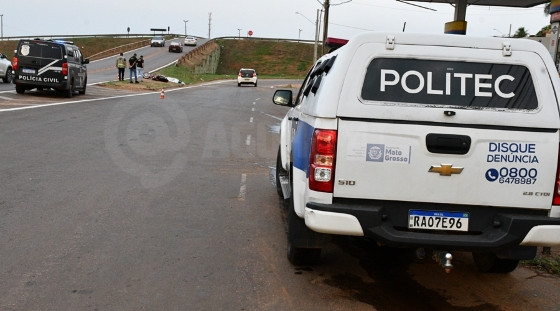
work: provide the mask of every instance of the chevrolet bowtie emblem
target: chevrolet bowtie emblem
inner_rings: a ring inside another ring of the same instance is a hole
[[[453,174],[461,174],[461,173],[463,169],[462,167],[455,167],[454,168],[452,164],[442,164],[439,166],[431,166],[429,170],[429,172],[439,173],[442,176],[450,176]]]

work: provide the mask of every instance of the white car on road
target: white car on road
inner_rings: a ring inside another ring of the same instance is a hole
[[[187,46],[196,46],[197,44],[197,39],[193,37],[186,37],[184,40],[184,45]]]
[[[12,66],[11,62],[10,61],[4,54],[0,54],[0,77],[4,83],[11,83],[13,79]]]

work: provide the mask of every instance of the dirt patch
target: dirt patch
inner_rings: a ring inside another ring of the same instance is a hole
[[[184,86],[184,84],[169,82],[156,81],[152,80],[144,79],[145,80],[138,83],[132,83],[128,80],[122,81],[113,81],[101,84],[98,86],[116,89],[132,91],[158,91],[162,89],[171,89],[180,87]]]

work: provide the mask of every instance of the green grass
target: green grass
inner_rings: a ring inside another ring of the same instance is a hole
[[[200,83],[214,80],[229,79],[236,79],[238,72],[240,68],[252,68],[257,70],[259,79],[303,79],[312,64],[313,56],[313,45],[302,43],[255,40],[219,40],[217,41],[221,48],[220,63],[217,70],[217,74],[194,74],[192,69],[182,66],[172,66],[162,69],[158,73],[179,79],[187,84]]]
[[[553,274],[560,275],[560,256],[555,254],[550,255],[538,254],[535,259],[531,260],[521,261],[521,265],[532,268],[538,270],[547,272]]]
[[[225,79],[233,79],[237,77],[230,75],[208,74],[194,74],[192,69],[182,66],[169,66],[157,72],[165,76],[176,78],[182,81],[186,84],[192,84]]]
[[[313,61],[313,45],[304,43],[273,41],[244,39],[246,40],[218,40],[217,42],[221,47],[220,65],[217,70],[217,74],[224,74],[237,75],[239,68],[251,68],[256,69],[260,78],[298,78],[303,79],[311,66]]]

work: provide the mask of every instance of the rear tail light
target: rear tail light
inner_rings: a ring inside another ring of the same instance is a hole
[[[65,62],[63,63],[62,64],[62,75],[67,76],[68,74],[68,64],[69,63]]]
[[[242,73],[240,71],[238,74],[239,77],[242,77]]]
[[[14,56],[12,60],[12,68],[15,72],[18,68],[18,58]]]
[[[560,188],[560,149],[559,151],[559,158],[558,156],[559,161],[558,163],[557,170],[555,186],[554,191],[553,200],[552,204],[555,205],[560,205],[560,192],[559,194]]]
[[[256,72],[253,72],[253,75],[251,76],[256,77],[257,76]]]
[[[311,190],[323,192],[333,192],[334,182],[335,157],[336,153],[337,130],[328,130],[316,129],[313,134],[310,158],[309,171],[309,186]]]

